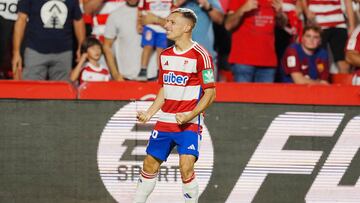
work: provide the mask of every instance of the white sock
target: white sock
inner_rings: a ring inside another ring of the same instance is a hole
[[[190,178],[184,181],[183,180],[183,185],[182,190],[183,188],[183,194],[185,199],[185,203],[196,203],[198,202],[199,188],[197,180],[194,173]]]
[[[153,174],[149,174],[143,171],[141,171],[141,174],[138,181],[134,203],[145,203],[148,197],[154,189],[156,184],[156,179],[157,173]]]

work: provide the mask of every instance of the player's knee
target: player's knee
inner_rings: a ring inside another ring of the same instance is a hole
[[[185,180],[189,179],[192,175],[193,175],[194,171],[193,167],[191,165],[183,164],[184,165],[180,165],[180,170],[182,179]]]
[[[151,157],[147,156],[144,160],[143,167],[144,172],[152,174],[157,173],[158,169],[159,169],[160,163],[155,159]]]

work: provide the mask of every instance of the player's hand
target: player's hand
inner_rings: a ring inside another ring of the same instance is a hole
[[[306,12],[305,11],[306,17],[309,21],[312,21],[312,23],[315,23],[315,13],[309,10]]]
[[[245,4],[241,7],[243,13],[245,13],[253,10],[258,8],[258,1],[256,0],[247,0]]]
[[[74,61],[79,62],[80,62],[81,56],[82,56],[81,53],[81,47],[78,47],[77,51],[76,49],[76,60]]]
[[[282,7],[283,1],[281,0],[272,0],[272,6],[274,9],[276,13],[281,13],[282,11]]]
[[[144,123],[148,122],[149,121],[151,117],[150,116],[147,112],[143,111],[138,111],[137,114],[137,118],[139,122]]]
[[[113,76],[113,80],[121,82],[125,81],[125,80],[121,74],[117,73],[114,75]]]
[[[184,124],[186,123],[190,120],[189,115],[182,113],[177,113],[175,116],[176,120],[179,126],[180,125]]]
[[[204,9],[209,8],[210,4],[208,1],[209,0],[197,0],[198,3],[201,8],[206,8]]]
[[[136,29],[139,34],[142,34],[143,30],[143,25],[138,23],[136,26]]]
[[[88,54],[87,53],[83,53],[80,58],[79,63],[83,63],[87,60]]]
[[[19,80],[21,79],[22,67],[22,58],[20,54],[21,53],[17,53],[16,55],[15,53],[12,59],[12,68],[13,76],[14,80]]]

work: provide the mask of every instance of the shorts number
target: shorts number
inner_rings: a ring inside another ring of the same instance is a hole
[[[151,135],[153,139],[156,139],[158,135],[158,131],[154,130],[153,130]]]

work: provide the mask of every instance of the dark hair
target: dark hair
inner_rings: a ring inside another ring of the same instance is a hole
[[[194,11],[190,9],[186,8],[176,8],[178,9],[174,9],[171,13],[181,13],[183,16],[184,17],[188,19],[193,22],[193,26],[194,28],[197,21],[197,17]]]
[[[97,39],[93,37],[89,37],[82,43],[81,48],[81,53],[86,53],[88,48],[89,48],[96,45],[101,47],[101,51],[102,50],[102,46],[101,42]]]
[[[322,30],[320,26],[314,23],[309,23],[304,27],[302,35],[303,33],[303,35],[309,30],[313,30],[313,31],[318,33],[321,34],[322,32]]]

